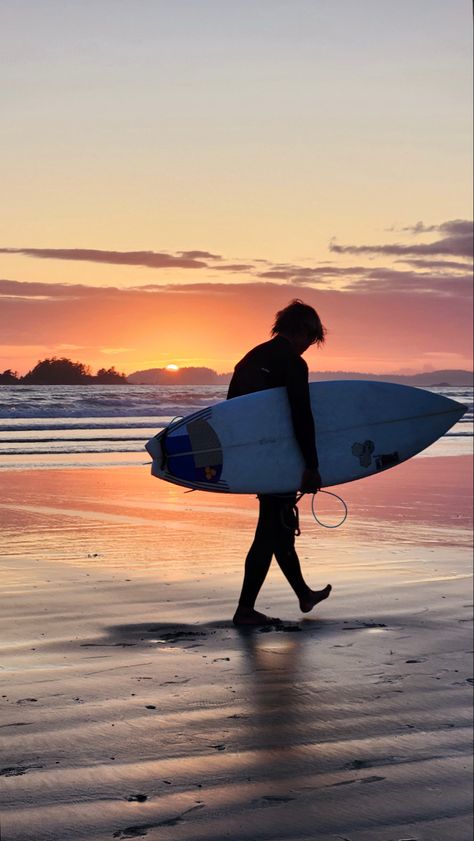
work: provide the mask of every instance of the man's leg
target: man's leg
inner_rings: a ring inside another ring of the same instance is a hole
[[[255,602],[268,572],[274,551],[275,537],[277,526],[277,508],[274,501],[274,497],[262,495],[259,498],[259,517],[253,542],[246,558],[244,579],[238,607],[234,617],[234,624],[259,624],[271,622],[269,618],[255,610]]]
[[[331,585],[327,585],[323,590],[315,591],[311,590],[304,580],[299,559],[295,549],[295,537],[298,527],[298,518],[296,506],[296,495],[289,497],[275,497],[277,509],[274,520],[275,524],[275,536],[274,551],[276,559],[284,575],[298,598],[302,612],[309,612],[319,602],[328,597],[331,591]]]
[[[234,623],[245,625],[269,624],[278,621],[256,611],[254,605],[267,574],[274,554],[281,569],[298,598],[302,612],[310,612],[317,603],[328,597],[331,591],[331,585],[327,585],[323,590],[313,591],[304,581],[298,556],[295,549],[295,536],[297,521],[294,510],[296,503],[296,496],[284,497],[260,495],[260,512],[255,537],[246,559],[244,580],[237,610],[234,616]]]

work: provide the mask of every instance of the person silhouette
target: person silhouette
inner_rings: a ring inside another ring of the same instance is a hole
[[[299,299],[295,299],[277,314],[271,332],[273,338],[249,351],[236,365],[228,390],[227,400],[257,391],[284,386],[287,392],[295,437],[305,462],[299,490],[303,493],[316,493],[321,487],[314,421],[311,409],[307,365],[301,355],[313,344],[321,345],[325,340],[326,331],[316,310]],[[332,588],[329,584],[321,590],[313,590],[305,583],[295,545],[295,537],[299,532],[296,494],[259,495],[259,515],[254,539],[246,557],[243,583],[238,605],[233,618],[234,625],[244,626],[276,624],[281,621],[255,610],[255,602],[269,570],[274,555],[282,571],[297,597],[302,612],[310,612],[314,606],[328,597]]]

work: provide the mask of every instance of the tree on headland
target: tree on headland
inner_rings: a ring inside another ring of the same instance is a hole
[[[17,372],[13,372],[11,369],[7,369],[2,373],[0,373],[0,384],[12,385],[21,383]]]
[[[126,383],[127,381],[126,375],[117,371],[114,366],[113,366],[108,369],[102,368],[98,370],[96,375],[94,381],[101,384],[115,384]]]
[[[58,384],[58,385],[86,383],[90,381],[91,375],[89,367],[79,362],[74,362],[64,357],[58,358],[54,357],[39,361],[35,367],[31,370],[22,378],[22,382],[26,384]]]

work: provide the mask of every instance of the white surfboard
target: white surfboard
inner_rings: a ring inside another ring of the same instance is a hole
[[[305,462],[294,436],[286,388],[275,388],[224,401],[173,423],[147,443],[146,448],[152,458],[152,475],[177,485],[214,492],[264,494],[293,492],[298,490]],[[378,381],[326,381],[310,384],[311,405],[316,427],[316,439],[323,487],[354,481],[397,465],[418,453],[444,434],[466,412],[466,407],[458,402],[422,389]]]

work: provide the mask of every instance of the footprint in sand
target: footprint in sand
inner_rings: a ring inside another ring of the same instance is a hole
[[[18,766],[16,767],[7,767],[0,770],[0,776],[10,777],[17,776],[25,774],[28,770],[28,767]]]
[[[363,784],[376,782],[384,780],[386,778],[382,776],[378,776],[374,775],[375,776],[366,777],[359,780],[360,783]]]
[[[265,801],[270,802],[287,802],[295,800],[295,798],[291,796],[290,796],[289,796],[267,795],[269,796],[264,796],[261,798]]]
[[[377,782],[386,779],[385,777],[373,775],[373,776],[361,778],[362,779],[354,779],[346,781],[342,781],[331,784],[325,787],[338,787],[345,786],[357,783],[358,784],[363,784]]]
[[[39,765],[21,766],[22,765],[16,766],[6,767],[0,770],[0,776],[9,777],[19,776],[25,774],[31,770],[37,770],[42,768],[45,766],[37,764]]]
[[[187,810],[180,815],[162,821],[126,827],[113,833],[113,838],[133,838],[146,836],[150,830],[161,827],[174,826],[183,821],[188,814],[197,810],[204,808],[204,804],[199,804]]]
[[[173,680],[162,682],[164,683],[159,684],[159,686],[175,685],[182,685],[187,683],[192,679],[190,678],[184,679]]]
[[[253,805],[257,805],[261,807],[270,806],[286,803],[294,800],[297,798],[290,796],[267,795],[259,798],[251,802]]]

